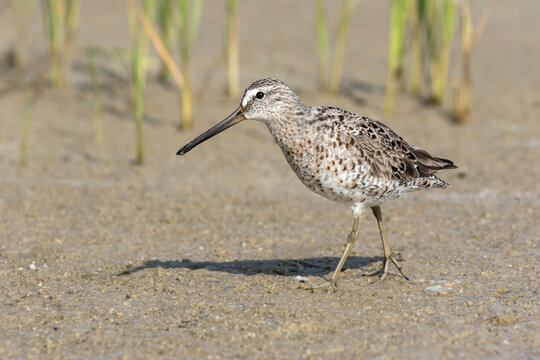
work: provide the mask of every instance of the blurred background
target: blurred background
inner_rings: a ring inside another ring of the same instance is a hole
[[[0,0],[0,277],[1,321],[6,344],[0,344],[0,356],[8,358],[42,353],[117,356],[220,355],[225,343],[232,357],[248,356],[247,343],[253,344],[259,357],[272,353],[278,357],[343,356],[402,357],[402,351],[432,357],[530,357],[538,353],[538,246],[540,199],[540,42],[539,1],[508,2],[487,0],[315,0],[311,1],[187,0]],[[238,105],[245,87],[264,76],[283,79],[307,105],[335,105],[384,122],[409,142],[456,163],[459,169],[440,173],[452,186],[442,191],[422,191],[383,207],[390,244],[405,257],[405,272],[413,279],[405,285],[393,276],[382,285],[373,285],[359,274],[381,259],[378,232],[371,215],[361,218],[361,238],[348,262],[337,300],[324,294],[299,294],[296,273],[317,281],[333,269],[351,221],[348,210],[311,194],[296,178],[263,125],[245,121],[180,158],[174,154],[185,143],[232,112]]]
[[[291,26],[298,25],[294,32],[262,14],[258,4],[238,4],[237,0],[206,4],[201,0],[118,1],[111,4],[76,0],[16,0],[2,2],[3,48],[3,93],[23,88],[24,94],[22,129],[19,163],[26,164],[31,119],[30,110],[45,90],[59,90],[93,96],[93,108],[91,112],[92,135],[96,144],[103,143],[106,131],[103,119],[112,113],[131,116],[135,125],[134,137],[136,162],[140,165],[144,162],[144,122],[151,118],[167,121],[176,120],[176,129],[189,130],[199,113],[197,105],[209,93],[238,99],[245,85],[254,79],[264,77],[282,77],[299,89],[348,97],[360,105],[365,101],[363,92],[373,92],[378,81],[379,92],[384,91],[383,109],[387,115],[392,114],[396,92],[410,94],[426,104],[438,107],[447,114],[449,122],[464,123],[469,120],[471,108],[472,53],[481,38],[492,11],[492,2],[479,5],[472,19],[470,1],[443,0],[437,1],[393,0],[375,10],[359,7],[359,0],[328,2],[318,0],[310,4],[276,4],[271,7]],[[152,110],[154,90],[147,90],[147,82],[174,96],[175,106],[166,106],[177,115]],[[375,20],[368,20],[371,13],[378,23],[385,23],[374,39],[367,30]]]

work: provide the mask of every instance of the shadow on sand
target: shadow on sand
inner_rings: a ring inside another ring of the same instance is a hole
[[[241,274],[250,276],[260,274],[265,274],[283,276],[293,276],[297,275],[310,276],[323,276],[334,270],[340,258],[334,257],[316,257],[318,258],[298,259],[279,259],[257,260],[238,260],[226,262],[194,262],[188,259],[168,261],[154,260],[147,261],[143,264],[133,268],[128,268],[117,275],[123,276],[147,269],[158,268],[171,269],[181,269],[185,268],[193,270],[204,269],[221,272],[226,272],[234,274]],[[378,261],[382,261],[383,257],[368,257],[350,256],[347,260],[343,269],[359,269]]]

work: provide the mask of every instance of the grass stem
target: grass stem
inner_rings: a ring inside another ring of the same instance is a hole
[[[144,114],[144,92],[146,84],[146,74],[148,58],[148,38],[137,20],[137,7],[136,0],[128,0],[127,2],[131,39],[132,73],[134,89],[135,105],[136,150],[136,163],[141,166],[144,162],[143,120]],[[154,14],[155,4],[152,0],[143,0],[142,10],[148,18],[152,19]]]
[[[454,30],[455,16],[455,9],[456,7],[455,0],[443,0],[440,8],[438,8],[438,12],[435,16],[439,17],[440,25],[440,46],[432,68],[432,98],[436,104],[442,104],[447,84],[449,59],[450,59],[451,44]]]
[[[240,90],[239,87],[239,42],[238,19],[238,0],[227,0],[226,4],[227,22],[227,54],[228,76],[228,90],[229,96],[234,97],[238,96]]]
[[[174,18],[174,7],[173,0],[159,0],[159,9],[158,11],[159,15],[158,17],[162,43],[167,52],[171,53],[173,45],[175,29]],[[162,58],[161,65],[159,75],[159,79],[163,82],[168,82],[170,78],[170,72],[169,68]]]
[[[385,113],[390,114],[393,109],[393,103],[397,81],[401,74],[402,59],[405,41],[405,31],[407,7],[408,0],[391,0],[391,9],[390,32],[389,46],[388,65],[388,73],[384,105],[384,109]]]
[[[67,80],[67,76],[71,66],[72,59],[73,45],[79,25],[80,5],[80,0],[43,0],[42,13],[43,13],[49,49],[51,80],[53,87],[57,88],[64,87]]]
[[[462,45],[462,76],[455,113],[457,122],[462,123],[467,122],[470,112],[471,74],[471,52],[473,41],[473,27],[470,14],[470,5],[468,1],[463,1],[461,5]]]
[[[333,64],[330,81],[330,90],[333,94],[338,92],[342,74],[346,46],[346,42],[350,25],[350,19],[353,11],[356,4],[356,0],[343,0],[343,6],[337,33]]]
[[[178,0],[180,20],[180,52],[182,64],[182,72],[184,79],[184,85],[181,89],[182,109],[182,119],[180,125],[180,129],[188,129],[192,127],[193,119],[193,88],[190,67],[191,55],[199,24],[202,11],[203,0],[194,0],[192,3],[188,0]]]
[[[327,88],[327,71],[329,64],[329,50],[328,29],[326,12],[324,0],[315,0],[316,35],[318,59],[318,69],[317,73],[318,87],[322,90]]]

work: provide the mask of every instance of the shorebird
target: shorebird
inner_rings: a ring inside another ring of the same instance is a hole
[[[336,107],[324,106],[313,107],[305,105],[289,86],[277,79],[262,79],[254,82],[246,88],[239,107],[226,118],[181,148],[176,155],[183,155],[201,143],[243,120],[257,120],[263,122],[268,128],[292,169],[304,185],[314,192],[328,199],[345,204],[351,209],[354,217],[352,229],[349,233],[344,251],[337,266],[328,282],[314,288],[330,285],[336,290],[338,278],[344,264],[359,235],[358,222],[363,209],[370,207],[377,221],[383,248],[384,259],[381,269],[367,275],[381,274],[380,281],[387,277],[389,264],[393,263],[404,278],[408,280],[390,248],[386,239],[380,205],[405,193],[431,188],[445,188],[448,184],[434,174],[439,170],[457,168],[452,161],[432,156],[423,149],[409,144],[387,126],[375,120]]]

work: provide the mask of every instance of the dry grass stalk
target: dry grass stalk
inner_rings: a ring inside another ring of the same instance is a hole
[[[180,20],[180,49],[182,72],[184,79],[184,85],[181,90],[182,106],[182,119],[180,125],[180,129],[188,129],[192,127],[193,119],[193,88],[191,74],[191,59],[192,51],[198,28],[202,11],[203,0],[194,0],[192,3],[188,0],[178,0]]]
[[[325,0],[315,0],[316,35],[318,59],[318,66],[317,77],[319,89],[323,90],[327,89],[327,71],[329,64],[329,51],[328,28],[326,16],[325,4]]]
[[[337,35],[332,69],[329,88],[332,93],[336,93],[338,92],[342,74],[345,54],[346,43],[350,25],[350,21],[353,10],[357,3],[356,0],[344,0]]]
[[[228,90],[229,96],[236,97],[238,96],[240,91],[239,78],[239,43],[238,20],[238,0],[227,0],[226,4],[227,22],[227,54],[228,76]]]
[[[53,87],[58,88],[65,86],[67,80],[67,76],[71,66],[74,40],[79,26],[80,6],[80,0],[44,0],[42,10],[46,27],[47,41],[49,46],[51,79]]]

